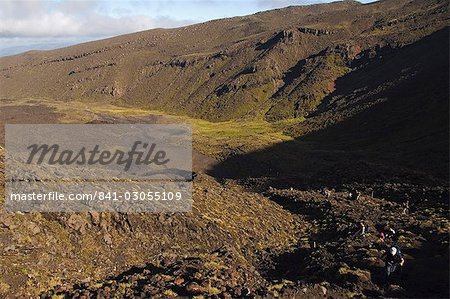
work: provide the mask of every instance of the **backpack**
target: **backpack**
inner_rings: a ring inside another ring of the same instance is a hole
[[[389,247],[388,256],[388,261],[391,262],[395,263],[400,262],[400,261],[403,256],[400,247],[397,245],[395,244]],[[397,251],[395,255],[394,256],[390,255],[390,252],[391,248],[396,248]]]

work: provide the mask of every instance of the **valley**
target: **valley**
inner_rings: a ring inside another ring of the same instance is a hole
[[[448,0],[383,0],[367,4],[349,0],[317,5],[295,6],[171,29],[154,29],[49,51],[36,51],[0,58],[0,192],[0,298],[395,298],[449,298],[449,85],[449,33]],[[4,124],[160,124],[183,123],[192,125],[193,207],[189,213],[108,213],[104,212],[60,213],[10,213],[4,207]],[[390,246],[395,243],[401,248],[406,263],[388,288],[384,282],[384,261]]]
[[[13,214],[2,212],[0,233],[5,243],[1,268],[3,293],[18,292],[24,295],[37,295],[44,291],[44,298],[54,298],[55,294],[75,296],[115,293],[132,296],[191,296],[198,294],[238,297],[248,289],[252,296],[275,297],[299,296],[309,298],[323,297],[323,292],[335,297],[368,296],[444,296],[447,267],[437,266],[428,272],[430,282],[414,283],[414,272],[428,263],[426,255],[448,257],[448,219],[446,213],[447,183],[416,173],[366,161],[357,153],[334,151],[319,151],[311,141],[301,141],[284,134],[283,130],[290,122],[273,124],[259,121],[241,123],[233,121],[215,123],[140,109],[101,104],[88,106],[81,102],[62,103],[58,101],[30,99],[6,103],[0,108],[5,111],[19,111],[13,121],[17,123],[30,121],[30,116],[45,112],[46,122],[65,123],[157,123],[186,122],[193,126],[195,152],[193,166],[198,175],[194,181],[194,204],[192,214],[131,214],[85,213],[78,214],[44,213]],[[385,244],[379,240],[377,230],[387,223],[393,223],[401,236],[399,241],[407,256],[408,277],[404,286],[383,291],[381,257]],[[358,233],[358,221],[366,221],[373,232],[362,237]],[[402,203],[406,198],[410,199],[413,207],[409,215],[401,215]],[[362,198],[356,201],[347,198],[347,193],[354,189],[362,191]],[[286,152],[293,152],[302,159],[287,158]],[[323,189],[332,190],[331,199],[324,196]],[[311,248],[311,240],[317,243],[317,248]],[[356,155],[359,160],[350,164]],[[180,256],[190,256],[186,261]]]

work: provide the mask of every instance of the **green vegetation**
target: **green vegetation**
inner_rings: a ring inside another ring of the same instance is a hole
[[[282,92],[275,98],[275,104],[269,110],[266,115],[267,119],[272,121],[281,119],[302,117],[306,116],[311,112],[315,110],[325,97],[334,91],[335,80],[350,71],[345,62],[343,56],[344,53],[337,53],[334,52],[321,55],[307,61],[304,66],[300,69],[297,77],[283,88]]]
[[[91,115],[92,119],[95,119],[95,115],[99,114],[116,117],[133,117],[140,118],[151,115],[156,115],[167,119],[173,122],[181,122],[191,124],[193,129],[193,137],[194,147],[201,152],[213,156],[221,156],[231,151],[238,149],[242,151],[250,151],[266,147],[276,143],[292,140],[292,137],[288,136],[283,133],[283,129],[289,125],[301,122],[302,118],[286,120],[272,123],[264,120],[245,119],[221,122],[212,122],[204,120],[191,118],[186,116],[169,115],[161,111],[136,108],[121,107],[110,105],[92,105],[88,108],[82,105],[78,102],[74,102],[70,108],[66,105],[62,107],[55,103],[62,113],[66,111],[73,111],[72,115],[76,115],[80,116]],[[64,118],[66,121],[75,122],[80,119],[68,119],[67,114]],[[82,110],[77,112],[78,108]]]

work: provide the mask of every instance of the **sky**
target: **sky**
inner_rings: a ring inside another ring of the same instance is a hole
[[[162,27],[167,29],[215,19],[252,14],[260,11],[294,5],[301,5],[330,2],[325,0],[145,0],[115,0],[111,1],[97,0],[26,0],[0,0],[0,56],[10,55],[30,50],[40,50],[53,49],[83,42],[105,38],[122,34]],[[360,2],[371,2],[370,0]]]

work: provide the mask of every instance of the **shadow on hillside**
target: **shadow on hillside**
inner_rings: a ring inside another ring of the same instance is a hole
[[[385,57],[377,57],[361,64],[361,68],[339,79],[336,83],[336,91],[324,101],[318,112],[297,128],[291,130],[300,136],[291,141],[280,143],[259,151],[229,157],[210,170],[209,174],[219,179],[234,179],[258,192],[264,192],[268,187],[306,189],[334,188],[339,189],[368,186],[376,186],[385,193],[387,184],[397,183],[404,186],[401,191],[409,194],[411,186],[418,185],[425,188],[435,186],[445,191],[439,196],[432,196],[433,200],[448,204],[449,130],[448,75],[448,30],[444,29],[414,44],[397,50],[387,49],[380,51]],[[298,280],[306,278],[302,267],[309,249],[300,247],[293,252],[287,252],[273,259],[274,266],[265,275],[270,279],[287,279]],[[322,211],[320,206],[304,206],[271,198],[292,213],[312,218]],[[425,286],[415,287],[411,277],[405,287],[407,294],[424,294]],[[375,283],[381,284],[383,269],[372,269]],[[380,194],[380,198],[398,200],[398,193]],[[445,292],[445,283],[434,290],[436,295]],[[302,128],[319,128],[311,132],[302,133]],[[446,269],[432,272],[437,275],[444,273]],[[322,123],[332,124],[319,129]],[[324,235],[315,237],[329,239]]]
[[[448,51],[448,29],[446,28],[414,44],[398,49],[381,49],[370,60],[365,53],[361,54],[359,69],[339,79],[336,83],[336,91],[325,100],[316,114],[298,127],[291,128],[291,133],[301,135],[293,141],[281,143],[259,151],[229,157],[208,172],[213,176],[223,179],[237,179],[244,182],[253,179],[264,178],[271,186],[306,188],[334,187],[346,184],[380,184],[393,182],[434,185],[446,185],[448,177],[449,154]],[[325,123],[333,124],[308,133],[302,133],[303,128],[320,128]]]

